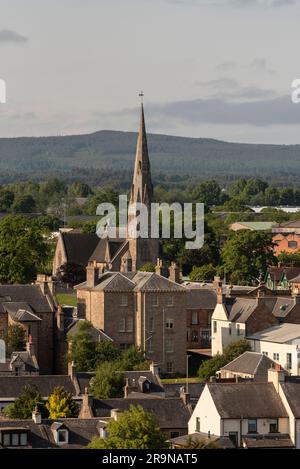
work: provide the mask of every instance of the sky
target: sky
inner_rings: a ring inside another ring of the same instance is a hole
[[[5,80],[7,89],[7,103],[0,105],[0,137],[59,135],[87,133],[105,129],[131,131],[137,131],[139,115],[139,91],[143,89],[148,132],[181,136],[211,138],[234,142],[300,144],[300,104],[291,103],[292,81],[300,77],[299,47],[300,35],[300,0],[0,0],[0,79]]]

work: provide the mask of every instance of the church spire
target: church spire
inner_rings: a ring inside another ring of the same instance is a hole
[[[153,189],[151,177],[150,163],[149,158],[147,140],[145,121],[143,101],[141,103],[141,112],[139,129],[136,152],[134,171],[131,193],[130,203],[142,202],[147,205],[151,203],[153,198]],[[143,92],[139,95],[143,97]]]

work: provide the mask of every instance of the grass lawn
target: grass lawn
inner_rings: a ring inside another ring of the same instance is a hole
[[[77,305],[77,299],[76,295],[66,294],[62,294],[62,293],[56,295],[57,300],[60,305],[67,305],[76,307]]]
[[[186,378],[175,378],[171,379],[167,378],[165,379],[161,379],[161,382],[164,383],[186,383]],[[196,377],[189,377],[188,380],[189,384],[190,383],[200,382],[200,379]]]

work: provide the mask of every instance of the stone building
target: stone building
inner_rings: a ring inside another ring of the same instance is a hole
[[[179,284],[155,273],[141,272],[130,272],[126,273],[114,272],[108,272],[101,274],[98,267],[90,265],[87,269],[87,281],[77,286],[78,315],[90,321],[97,328],[103,331],[122,349],[135,345],[143,348],[150,359],[159,364],[161,372],[166,373],[180,372],[185,374],[186,334],[186,299],[187,289]]]

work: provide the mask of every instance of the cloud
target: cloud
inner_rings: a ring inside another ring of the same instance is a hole
[[[229,99],[233,100],[242,99],[248,100],[259,99],[265,99],[276,95],[275,91],[270,89],[265,89],[252,85],[243,86],[234,79],[223,77],[225,78],[222,78],[204,82],[196,82],[196,87],[197,86],[211,90],[210,97],[211,98]]]
[[[16,32],[11,30],[3,29],[4,30],[0,30],[0,44],[3,43],[17,43],[21,44],[22,43],[26,43],[28,40],[28,38],[24,36],[23,36]]]

